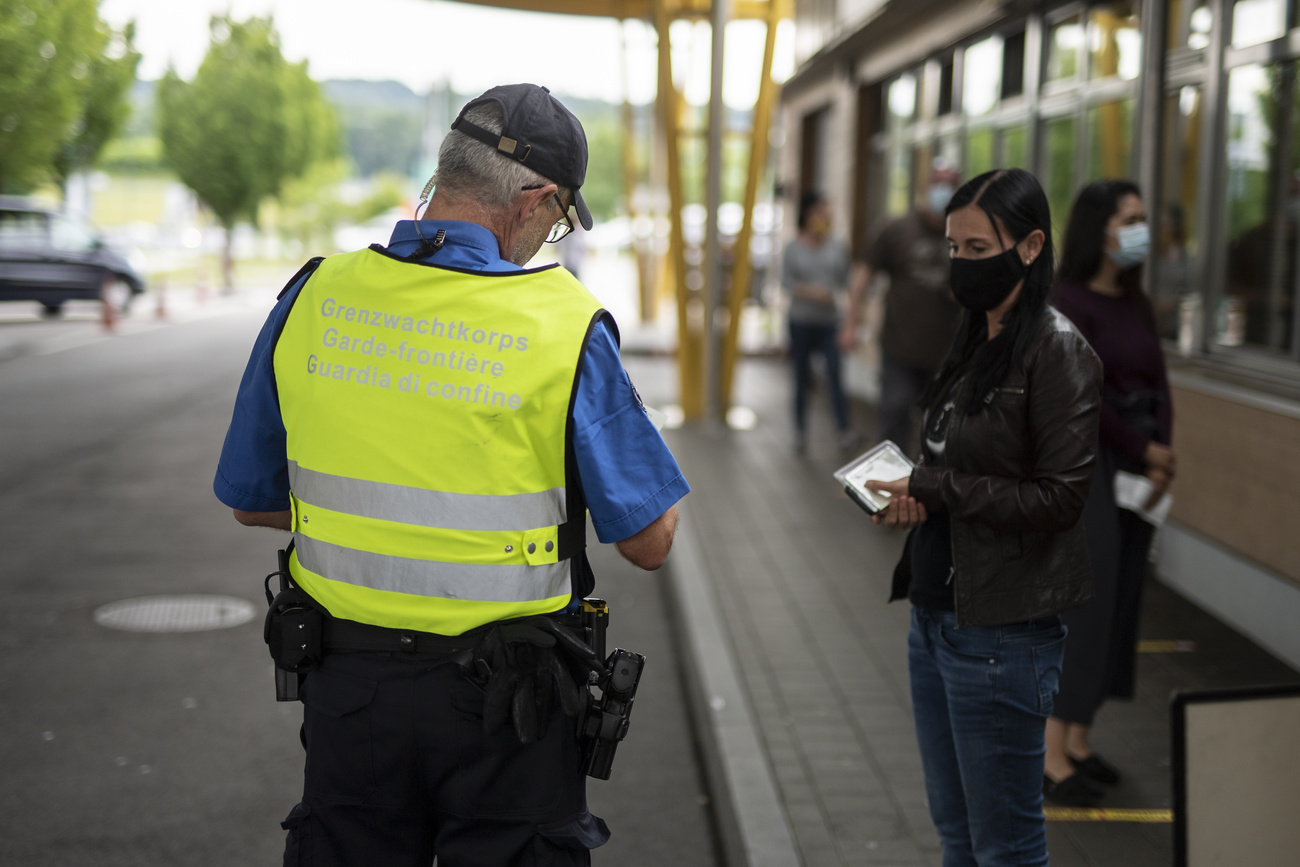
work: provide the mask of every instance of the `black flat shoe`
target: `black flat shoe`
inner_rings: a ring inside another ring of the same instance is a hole
[[[1106,785],[1115,785],[1120,781],[1121,775],[1115,767],[1094,753],[1085,759],[1080,760],[1072,757],[1068,757],[1071,764],[1076,770],[1092,781]]]
[[[1043,794],[1046,798],[1056,803],[1067,806],[1088,807],[1094,806],[1101,800],[1103,793],[1081,773],[1076,773],[1058,782],[1054,781],[1044,774]]]

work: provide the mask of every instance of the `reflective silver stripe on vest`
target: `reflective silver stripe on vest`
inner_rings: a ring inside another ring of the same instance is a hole
[[[381,590],[428,597],[498,602],[528,602],[570,594],[570,560],[536,566],[450,563],[428,561],[366,552],[312,539],[295,533],[295,547],[299,563],[307,569],[330,580]]]
[[[351,515],[423,526],[472,531],[521,531],[562,524],[566,519],[566,488],[559,487],[536,493],[509,495],[458,494],[357,479],[306,469],[291,460],[288,464],[291,489],[297,498],[311,505]]]

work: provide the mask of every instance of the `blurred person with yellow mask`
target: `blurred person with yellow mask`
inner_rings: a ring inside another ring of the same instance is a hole
[[[840,327],[840,308],[846,302],[851,263],[847,246],[843,241],[830,236],[832,225],[830,203],[823,194],[810,190],[801,197],[798,214],[798,235],[787,244],[783,254],[781,286],[789,295],[788,315],[790,346],[795,376],[794,420],[796,453],[803,454],[807,451],[807,408],[811,387],[813,354],[822,354],[827,383],[841,451],[849,451],[858,441],[850,425],[848,406],[842,382],[841,359],[837,338]]]

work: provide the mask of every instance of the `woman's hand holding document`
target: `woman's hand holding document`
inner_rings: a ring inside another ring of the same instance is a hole
[[[861,507],[871,515],[874,523],[900,529],[912,528],[926,520],[925,506],[909,495],[909,478],[914,465],[896,444],[887,440],[835,471],[834,477],[844,485],[846,493]]]

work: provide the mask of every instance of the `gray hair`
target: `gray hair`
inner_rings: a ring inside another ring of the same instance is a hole
[[[446,135],[439,149],[436,186],[455,198],[467,198],[495,208],[508,208],[527,186],[540,186],[553,182],[532,169],[486,145],[456,130],[452,130]],[[496,102],[485,102],[467,111],[464,116],[466,120],[495,134],[500,134],[503,127],[503,112]],[[568,188],[558,187],[562,195]]]

